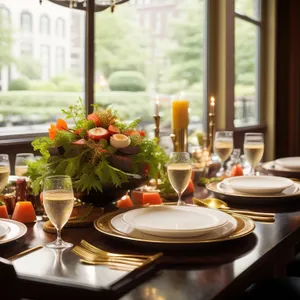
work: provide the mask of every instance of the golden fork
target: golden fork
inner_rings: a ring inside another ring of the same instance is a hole
[[[154,255],[149,255],[131,254],[125,254],[113,253],[105,251],[94,246],[84,240],[82,240],[80,244],[83,247],[89,251],[95,254],[111,257],[121,257],[125,258],[126,257],[131,258],[129,257],[136,258],[140,258],[153,260],[163,255],[161,252]]]
[[[146,260],[142,259],[137,259],[133,260],[133,258],[118,258],[116,257],[112,258],[94,255],[79,246],[77,246],[72,249],[72,252],[76,254],[82,258],[83,260],[101,264],[104,263],[113,263],[131,265],[137,267],[141,266],[144,262]]]

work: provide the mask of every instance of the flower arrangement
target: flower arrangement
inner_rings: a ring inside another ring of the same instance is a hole
[[[34,194],[40,193],[45,176],[65,174],[71,176],[75,190],[88,193],[94,190],[101,192],[108,186],[118,187],[127,182],[133,177],[148,177],[157,178],[167,160],[167,156],[154,140],[149,140],[144,132],[136,129],[141,120],[137,119],[129,124],[121,120],[116,112],[110,108],[106,109],[93,105],[94,111],[87,117],[81,98],[76,104],[62,111],[67,119],[71,119],[74,126],[70,128],[65,120],[59,119],[55,125],[51,124],[49,131],[49,137],[40,137],[32,142],[34,150],[39,151],[42,157],[38,160],[30,163],[27,174],[30,178]]]

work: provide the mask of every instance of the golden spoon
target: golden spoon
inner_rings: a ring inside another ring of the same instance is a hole
[[[216,198],[209,198],[203,199],[193,198],[193,203],[199,206],[203,206],[215,209],[228,210],[232,211],[231,212],[250,215],[256,216],[274,218],[275,216],[275,214],[274,213],[254,212],[255,211],[239,210],[231,209],[226,202]]]

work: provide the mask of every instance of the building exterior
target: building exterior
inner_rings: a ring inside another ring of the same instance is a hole
[[[71,68],[71,52],[72,48],[71,33],[72,10],[57,5],[47,1],[40,5],[38,0],[35,1],[31,0],[0,0],[0,6],[2,17],[6,20],[10,22],[12,30],[13,39],[12,54],[15,59],[21,59],[29,56],[41,64],[41,80],[47,81],[56,74],[60,74]],[[1,83],[0,90],[6,91],[10,81],[20,77],[17,66],[14,63],[9,66],[4,66],[1,71]]]

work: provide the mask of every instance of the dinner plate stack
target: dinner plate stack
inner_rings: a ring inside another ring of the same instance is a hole
[[[218,210],[190,205],[184,206],[164,205],[156,206],[134,208],[119,210],[106,214],[98,218],[94,223],[95,228],[102,233],[109,236],[136,243],[150,244],[168,247],[168,243],[171,247],[181,248],[179,247],[197,247],[209,244],[222,242],[243,237],[249,234],[254,230],[255,226],[254,222],[245,216],[229,214]]]
[[[20,238],[21,237],[26,234],[27,230],[27,227],[22,223],[13,220],[0,218],[0,244],[4,244],[15,240]]]
[[[290,179],[284,177],[272,176],[241,176],[239,177],[233,177],[225,179],[221,182],[216,184],[208,184],[207,188],[215,194],[215,196],[225,200],[229,200],[247,203],[265,203],[280,202],[293,199],[300,196],[300,190],[299,185]]]
[[[274,161],[267,162],[262,165],[263,168],[269,173],[276,176],[293,177],[297,178],[300,177],[300,157],[284,157],[286,158],[281,158]]]

